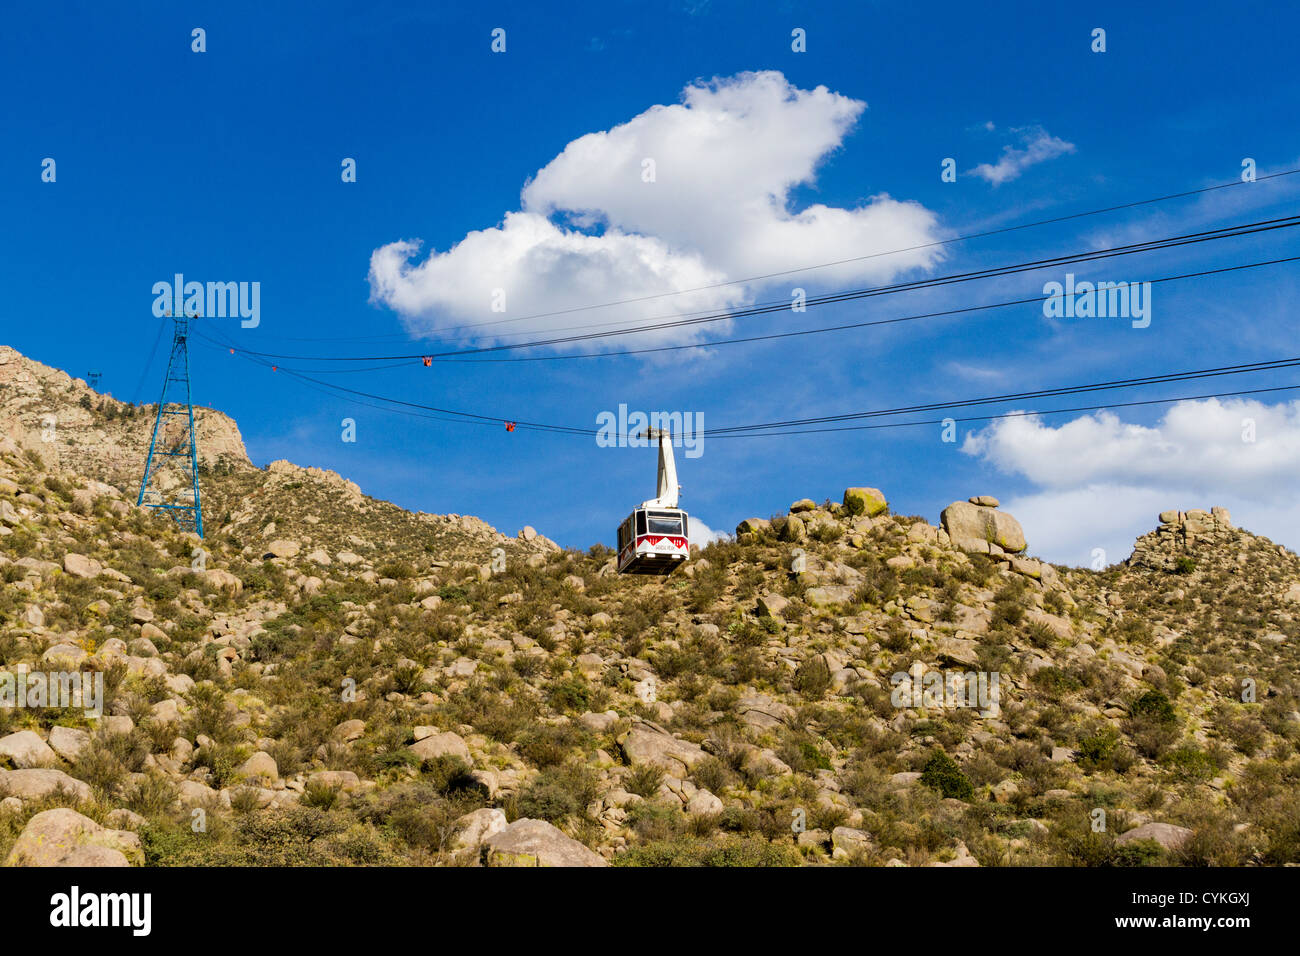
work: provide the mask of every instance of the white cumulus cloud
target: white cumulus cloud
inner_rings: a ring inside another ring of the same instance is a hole
[[[712,542],[728,539],[729,535],[712,529],[702,521],[691,514],[688,519],[688,540],[691,546],[705,547]]]
[[[1004,419],[967,437],[962,450],[979,457],[1004,472],[1026,477],[1037,490],[1005,501],[1004,508],[1024,524],[1031,551],[1067,564],[1091,564],[1094,549],[1103,548],[1108,564],[1128,556],[1135,538],[1155,527],[1159,511],[1222,506],[1232,511],[1234,523],[1292,547],[1300,546],[1300,505],[1290,488],[1300,464],[1300,401],[1271,405],[1244,398],[1178,402],[1152,427],[1123,422],[1115,413],[1098,412],[1054,426],[1037,417]]]
[[[936,216],[919,204],[878,195],[852,209],[813,203],[797,210],[791,196],[796,188],[815,184],[817,167],[838,148],[867,105],[822,87],[798,90],[778,72],[744,73],[686,87],[678,104],[653,106],[623,124],[577,138],[524,185],[520,210],[507,213],[501,223],[473,232],[446,251],[431,250],[421,261],[419,240],[390,242],[372,252],[370,275],[372,300],[399,311],[413,333],[429,335],[468,323],[497,323],[474,331],[478,336],[544,332],[605,322],[652,322],[749,303],[764,289],[785,298],[798,285],[811,295],[852,282],[883,282],[911,269],[932,267],[941,254],[934,248],[872,258],[772,280],[741,284],[738,279],[931,243],[940,237]],[[522,318],[703,286],[715,288],[621,305],[616,309]],[[704,329],[665,330],[637,341],[690,341]],[[505,294],[505,312],[491,311],[497,289]]]

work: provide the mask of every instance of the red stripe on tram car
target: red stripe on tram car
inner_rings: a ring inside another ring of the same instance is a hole
[[[636,546],[639,547],[643,544],[651,547],[655,547],[665,540],[671,543],[675,548],[684,549],[688,547],[688,542],[685,537],[675,536],[666,536],[662,535],[656,536],[647,535],[636,538]]]

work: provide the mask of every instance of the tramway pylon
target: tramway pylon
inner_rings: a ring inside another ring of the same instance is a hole
[[[191,395],[188,348],[188,316],[174,316],[175,326],[172,347],[138,498],[138,505],[168,511],[183,530],[196,532],[201,539],[203,531],[194,417]]]

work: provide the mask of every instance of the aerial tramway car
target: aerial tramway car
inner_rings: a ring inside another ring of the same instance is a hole
[[[659,441],[658,492],[656,498],[645,501],[632,512],[618,528],[617,539],[618,547],[617,570],[621,574],[669,575],[689,558],[689,515],[678,507],[679,490],[670,432],[659,429],[647,429],[642,436]]]

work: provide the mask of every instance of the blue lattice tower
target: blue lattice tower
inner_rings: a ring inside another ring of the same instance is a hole
[[[142,506],[161,509],[170,513],[183,530],[203,535],[194,416],[191,395],[188,349],[188,316],[174,316],[175,326],[172,347],[137,503]]]

